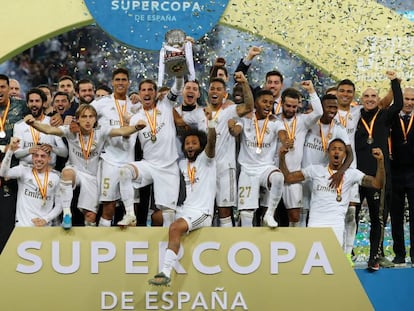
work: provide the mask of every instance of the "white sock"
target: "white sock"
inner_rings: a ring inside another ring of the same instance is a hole
[[[126,167],[121,167],[119,171],[120,177],[120,192],[121,196],[125,209],[126,213],[131,215],[135,215],[134,208],[134,189],[132,184],[133,176],[133,168],[130,166],[124,166]]]
[[[220,227],[233,227],[233,225],[232,221],[231,216],[227,216],[229,217],[221,218],[219,219],[220,223]]]
[[[108,220],[102,217],[101,217],[99,221],[99,226],[102,227],[111,227],[111,222],[112,224],[111,220]]]
[[[163,267],[161,271],[168,277],[170,278],[172,269],[177,261],[177,254],[171,250],[169,249],[167,249],[165,255]]]
[[[351,254],[353,249],[356,232],[355,207],[356,206],[349,206],[346,215],[345,220],[344,241],[344,246],[343,246],[345,254]]]
[[[269,205],[264,217],[274,217],[275,212],[282,196],[284,180],[283,174],[279,172],[272,172],[269,178],[271,183],[271,185],[269,193]]]
[[[175,210],[171,209],[164,209],[162,210],[163,222],[163,227],[169,227],[175,220]]]
[[[84,223],[86,227],[96,227],[96,222],[90,222],[85,220]]]
[[[289,222],[289,227],[299,227],[299,224],[301,223],[297,222]]]
[[[241,212],[240,210],[241,227],[253,227],[253,223],[254,211],[252,210],[242,210]]]
[[[60,199],[61,205],[63,209],[64,214],[68,214],[71,215],[70,207],[73,196],[73,193],[72,182],[70,181],[61,180],[59,184]]]

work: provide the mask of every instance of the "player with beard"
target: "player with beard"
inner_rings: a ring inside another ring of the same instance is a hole
[[[236,147],[235,138],[231,135],[228,125],[229,120],[245,116],[253,110],[254,103],[253,96],[245,76],[240,72],[236,72],[234,75],[236,82],[243,86],[244,104],[226,106],[226,86],[223,80],[218,78],[213,78],[210,82],[208,93],[208,106],[212,112],[212,121],[217,123],[217,139],[216,148],[217,152],[216,156],[217,166],[216,203],[218,211],[220,227],[233,227],[232,221],[233,207],[236,206],[237,187],[236,182]]]
[[[119,186],[119,168],[128,163],[134,161],[134,156],[135,140],[132,135],[131,137],[115,137],[107,140],[104,147],[105,151],[101,156],[100,198],[99,199],[102,204],[102,215],[99,221],[99,226],[110,227],[115,214],[116,208],[116,203],[121,197]],[[133,104],[127,95],[130,83],[128,70],[124,68],[119,68],[113,71],[111,83],[114,91],[111,95],[100,98],[90,103],[97,111],[99,125],[110,128],[119,128],[129,124],[129,119],[132,114]]]
[[[161,286],[166,286],[170,284],[171,280],[171,272],[178,259],[178,254],[180,249],[181,237],[184,234],[206,226],[211,226],[214,207],[216,176],[215,147],[216,141],[216,133],[215,129],[216,123],[212,119],[212,113],[208,107],[205,111],[208,122],[208,129],[207,140],[204,132],[195,130],[191,130],[184,136],[183,140],[182,149],[186,159],[181,160],[179,164],[180,170],[184,177],[186,188],[186,198],[182,206],[177,208],[177,219],[169,226],[169,240],[162,268],[160,273],[156,274],[153,279],[149,280],[149,284]]]
[[[154,187],[154,197],[156,208],[162,210],[163,222],[163,226],[168,228],[175,218],[175,213],[179,192],[179,171],[177,163],[178,156],[176,140],[176,130],[173,110],[179,94],[181,94],[184,82],[183,77],[177,77],[174,84],[163,99],[157,101],[157,84],[152,80],[148,79],[140,81],[139,88],[139,96],[141,100],[142,108],[137,111],[132,117],[130,122],[134,123],[138,120],[145,120],[147,126],[142,131],[138,133],[138,139],[143,152],[142,160],[129,163],[121,167],[119,171],[120,177],[120,189],[121,197],[125,207],[126,213],[123,218],[118,224],[122,226],[128,226],[134,223],[136,219],[133,203],[134,193],[133,187],[137,188],[141,188],[153,183]]]
[[[16,207],[16,226],[20,227],[35,226],[39,227],[51,225],[51,221],[57,217],[61,212],[61,208],[53,206],[59,183],[60,175],[57,171],[52,170],[49,165],[50,157],[49,147],[44,148],[40,145],[31,154],[33,165],[21,164],[10,168],[12,155],[18,148],[20,139],[16,137],[11,138],[10,146],[0,167],[0,175],[9,179],[17,179],[18,183],[18,191]]]
[[[285,154],[290,153],[289,149],[283,146],[280,151],[280,169],[283,173],[285,178],[285,183],[297,183],[306,180],[311,180],[312,184],[312,188],[308,227],[329,227],[333,229],[340,245],[343,245],[345,217],[351,197],[350,189],[355,182],[363,187],[379,189],[383,187],[385,179],[384,158],[383,154],[380,148],[372,148],[372,156],[376,159],[377,167],[375,177],[367,175],[357,169],[351,168],[347,169],[344,174],[341,183],[336,187],[332,187],[331,182],[331,178],[333,174],[340,170],[347,156],[347,145],[340,139],[333,139],[328,146],[328,155],[329,161],[328,165],[310,165],[299,171],[290,172],[286,165]]]
[[[69,147],[69,160],[62,172],[62,177],[59,188],[59,194],[63,211],[63,220],[62,225],[64,229],[70,229],[72,225],[70,205],[73,197],[73,187],[80,184],[80,192],[78,202],[78,208],[84,213],[86,226],[95,226],[96,216],[98,201],[98,186],[97,175],[100,155],[103,149],[105,141],[110,137],[119,136],[128,136],[141,129],[147,124],[141,121],[132,126],[127,126],[119,128],[113,128],[97,126],[97,114],[94,107],[87,104],[82,104],[77,110],[75,115],[80,128],[79,132],[73,133],[68,125],[62,126],[56,128],[38,121],[31,115],[25,117],[25,122],[37,130],[47,134],[66,137]]]
[[[78,81],[78,82],[75,90],[79,100],[80,105],[81,104],[89,104],[94,100],[95,94],[95,88],[94,84],[91,80],[87,79],[82,79]]]
[[[40,147],[51,156],[50,166],[55,167],[56,161],[56,156],[66,158],[68,154],[68,149],[61,137],[41,133],[28,125],[22,120],[15,124],[12,136],[20,138],[20,142],[19,147],[15,150],[14,154],[17,159],[19,159],[21,164],[32,164],[32,154],[36,152]],[[43,91],[37,88],[33,88],[27,92],[26,96],[27,106],[33,118],[41,123],[48,124],[50,123],[50,117],[44,115],[44,105],[47,100],[47,98]]]
[[[186,124],[191,127],[202,131],[206,131],[206,124],[204,112],[202,108],[198,106],[197,102],[201,95],[200,90],[200,86],[198,80],[185,82],[182,95],[183,101],[182,105],[176,107],[176,110],[183,119]]]
[[[277,116],[284,126],[288,136],[288,144],[290,151],[286,157],[286,162],[289,170],[293,171],[300,170],[303,156],[304,144],[307,132],[311,127],[315,125],[322,115],[323,112],[320,100],[315,91],[312,81],[309,80],[300,82],[301,87],[305,89],[309,93],[311,105],[313,110],[308,114],[297,114],[299,104],[301,100],[301,95],[298,90],[291,88],[285,89],[282,94],[282,113]],[[288,213],[289,223],[289,227],[295,227],[299,225],[300,211],[303,206],[302,184],[289,184],[285,185],[283,193],[283,201]]]

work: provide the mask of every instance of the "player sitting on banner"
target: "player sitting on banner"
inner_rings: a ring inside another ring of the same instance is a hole
[[[177,208],[176,215],[176,220],[169,226],[169,240],[164,259],[164,263],[161,272],[155,275],[153,279],[149,280],[149,284],[153,285],[164,286],[168,285],[171,281],[171,272],[178,259],[178,255],[181,237],[184,233],[192,231],[202,227],[211,226],[214,207],[216,178],[215,148],[216,138],[216,130],[215,132],[216,121],[212,119],[212,114],[209,108],[205,108],[205,113],[208,120],[208,127],[207,140],[205,133],[197,130],[191,130],[184,135],[182,148],[186,159],[181,160],[179,164],[180,171],[183,174],[186,186],[186,198],[182,206]]]

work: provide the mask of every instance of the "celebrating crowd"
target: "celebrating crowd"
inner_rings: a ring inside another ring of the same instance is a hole
[[[11,89],[13,82],[6,75],[0,74],[0,149],[1,153],[0,182],[0,250],[15,226],[61,226],[68,231],[73,226],[126,226],[146,225],[150,213],[151,225],[169,227],[169,242],[162,270],[149,283],[166,286],[171,280],[171,270],[177,258],[181,235],[205,226],[235,227],[267,226],[273,229],[279,226],[332,228],[347,257],[352,265],[352,252],[362,201],[367,200],[371,225],[368,269],[375,272],[381,266],[405,265],[404,214],[406,195],[411,213],[413,203],[414,150],[413,121],[414,88],[405,88],[402,92],[397,74],[391,70],[383,74],[390,82],[390,90],[383,99],[373,87],[362,90],[361,105],[355,102],[355,84],[349,79],[344,79],[323,94],[317,94],[311,80],[305,80],[292,87],[284,85],[283,74],[275,69],[265,73],[263,87],[250,86],[247,78],[250,66],[261,52],[260,47],[252,47],[240,62],[233,75],[229,75],[224,59],[219,58],[213,63],[205,103],[198,81],[177,75],[171,87],[158,88],[153,79],[140,80],[136,93],[129,89],[131,79],[126,68],[116,68],[108,82],[112,86],[95,86],[92,81],[64,75],[59,78],[57,91],[46,85],[33,85],[22,101]],[[384,226],[390,214],[395,256],[392,263],[385,258],[382,247]],[[414,240],[414,226],[410,217],[410,241]],[[232,91],[227,89],[229,78],[236,82]],[[409,255],[414,260],[414,250],[411,246]]]

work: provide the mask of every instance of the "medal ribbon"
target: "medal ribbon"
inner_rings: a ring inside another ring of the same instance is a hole
[[[33,174],[40,192],[43,200],[46,201],[47,194],[48,180],[48,170],[45,171],[43,186],[42,185],[39,177],[37,171],[33,168],[32,167],[32,172]]]
[[[278,114],[280,112],[281,106],[281,99],[278,103],[278,101],[276,101],[277,105],[276,104],[275,114]]]
[[[322,129],[322,125],[320,121],[318,119],[318,124],[320,129],[320,133],[322,145],[324,152],[326,152],[327,148],[327,144],[330,138],[331,131],[334,123],[333,119],[329,125],[328,132],[326,136],[324,134]]]
[[[0,123],[0,131],[5,132],[5,126],[9,110],[10,106],[10,100],[9,98],[7,104],[6,108],[3,113]]]
[[[337,197],[341,197],[342,189],[342,187],[344,179],[343,177],[340,183],[336,189],[337,195]],[[327,168],[330,175],[331,177],[334,174],[332,170],[330,168],[328,164],[328,168]]]
[[[404,141],[407,141],[407,136],[412,127],[413,121],[413,117],[414,115],[411,115],[407,129],[405,128],[405,124],[403,119],[400,116],[400,122],[402,130],[403,135],[404,137]]]
[[[344,126],[346,129],[348,119],[349,117],[350,111],[347,111],[346,115],[344,116],[346,117],[341,117],[341,115],[340,115],[338,111],[338,114],[339,120],[343,127]]]
[[[283,118],[284,125],[288,135],[288,138],[292,140],[294,139],[296,130],[296,124],[297,122],[296,115],[293,120],[291,129],[290,130],[289,125],[287,121]]]
[[[145,110],[144,110],[147,119],[151,129],[152,136],[155,136],[156,134],[156,119],[157,111],[158,111],[155,107],[153,110],[153,114],[152,121],[149,113]]]
[[[79,139],[83,155],[85,160],[88,160],[90,153],[93,140],[94,132],[94,130],[93,129],[89,135],[88,143],[87,148],[86,150],[85,148],[85,144],[84,142],[82,133],[79,133]]]
[[[217,121],[219,113],[221,112],[221,105],[220,107],[216,112],[213,118],[212,119],[212,120]]]
[[[195,181],[195,175],[196,171],[195,167],[192,167],[191,169],[190,162],[189,160],[187,163],[187,171],[190,181],[191,185],[193,185]]]
[[[30,127],[31,134],[33,141],[34,145],[37,145],[39,141],[40,136],[40,132],[35,129],[34,128],[30,126],[29,129]],[[44,118],[44,114],[41,119],[38,121],[42,122]]]
[[[265,120],[262,128],[260,132],[257,118],[254,118],[254,121],[256,133],[257,144],[259,148],[262,148],[262,144],[264,139],[265,131],[266,133],[267,125],[269,120],[269,116],[267,116]]]
[[[373,129],[377,116],[380,110],[378,110],[370,122],[369,127],[366,121],[361,116],[361,121],[366,130],[367,130],[368,134],[368,139],[372,139]]]
[[[115,99],[115,104],[118,114],[121,128],[122,127],[124,126],[124,116],[126,111],[126,107],[127,105],[125,102],[124,106],[121,107],[117,99]]]

